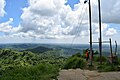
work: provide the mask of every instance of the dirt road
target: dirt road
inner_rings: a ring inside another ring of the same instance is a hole
[[[120,80],[120,72],[106,72],[98,73],[97,71],[93,71],[85,70],[77,69],[75,70],[71,69],[69,70],[61,70],[59,73],[58,80]]]

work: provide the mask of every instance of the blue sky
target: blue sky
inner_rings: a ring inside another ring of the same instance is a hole
[[[74,4],[77,4],[81,1],[77,0],[68,0],[66,4],[70,5],[71,8],[74,8]]]
[[[5,0],[6,2],[5,10],[6,12],[5,16],[0,19],[0,23],[5,22],[9,20],[9,18],[13,18],[14,20],[12,24],[11,25],[15,27],[18,26],[21,20],[20,17],[22,13],[22,8],[26,7],[27,5],[28,7],[28,3],[27,0]]]
[[[6,13],[4,17],[0,18],[0,23],[5,22],[9,20],[9,18],[13,18],[14,20],[12,24],[11,25],[15,27],[18,26],[21,21],[21,18],[20,17],[22,13],[22,8],[29,6],[28,5],[28,0],[5,0],[6,2],[6,4],[5,9]],[[73,9],[74,8],[74,4],[80,3],[79,2],[79,0],[68,0],[66,4],[67,5],[71,5],[69,6]]]
[[[30,0],[30,2],[27,0],[3,0],[1,1],[5,1],[6,4],[3,4],[6,6],[2,9],[4,9],[5,13],[3,17],[0,17],[0,42],[7,42],[7,40],[11,40],[9,42],[13,41],[13,43],[18,41],[19,42],[24,42],[26,39],[26,42],[30,42],[34,41],[39,42],[41,39],[41,42],[45,43],[47,42],[66,43],[66,39],[58,39],[58,37],[69,37],[72,36],[77,35],[73,33],[76,29],[75,25],[71,28],[70,27],[75,20],[76,22],[78,18],[75,18],[79,15],[82,5],[79,0],[68,0],[67,3],[61,4],[54,4],[55,7],[56,5],[56,11],[57,9],[59,13],[55,13],[57,12],[53,9],[51,9],[53,5],[53,3],[49,2],[53,0],[43,0],[45,1],[39,0]],[[112,0],[109,0],[110,4],[106,7],[103,6],[106,5],[104,1],[102,2],[103,4],[102,13],[105,14],[102,19],[103,21],[104,26],[103,39],[108,40],[106,39],[113,38],[113,42],[115,40],[120,41],[119,35],[120,33],[120,19],[119,17],[115,17],[119,15],[120,11],[119,4],[118,7],[111,9],[111,5],[115,6],[114,5],[120,0],[116,0],[116,3],[113,4]],[[76,40],[75,42],[79,43],[79,40],[83,40],[80,42],[87,43],[89,42],[89,37],[88,27],[83,26],[83,30],[80,32],[82,36],[79,36]],[[93,37],[93,40],[97,40],[98,34],[99,33],[93,32],[97,30],[97,27],[92,27],[95,28],[92,33],[95,33]],[[75,11],[73,11],[74,7],[75,4],[80,4],[76,6],[79,8]],[[72,43],[71,42],[73,38],[73,37],[69,39],[70,38],[68,38],[68,42]],[[64,0],[58,0],[59,3],[61,1],[61,3],[65,1]],[[56,17],[54,17],[54,15],[59,16],[60,19],[59,19]],[[59,6],[61,6],[61,11],[60,10],[59,12]],[[47,20],[51,20],[50,23],[47,22]],[[57,38],[55,40],[53,37],[54,36]],[[67,11],[63,11],[61,15],[62,10],[66,10]],[[117,12],[116,14],[115,10],[119,10]],[[94,5],[94,1],[96,0],[92,0]],[[110,13],[109,13],[105,11],[110,11]],[[39,20],[37,24],[37,22],[34,22],[38,20]],[[52,27],[48,25],[48,24],[52,25]],[[20,30],[18,27],[20,24]],[[42,32],[40,33],[38,35],[38,32]],[[97,24],[95,21],[94,24]],[[69,30],[71,29],[74,29],[70,31]],[[22,40],[17,40],[17,39],[21,39]],[[93,9],[97,9],[95,8],[93,7]],[[56,22],[56,24],[52,24]],[[52,34],[53,32],[54,34],[53,36]],[[28,41],[27,40],[26,38],[28,38]],[[53,15],[51,17],[49,16]],[[53,17],[55,18],[53,19],[52,17]],[[97,18],[93,19],[96,20],[96,19]],[[85,0],[80,0],[83,1]],[[47,14],[52,14],[50,15]],[[39,17],[34,17],[37,16]],[[9,19],[12,18],[11,20]],[[42,27],[44,26],[45,28]],[[38,37],[41,36],[43,37]],[[18,38],[21,37],[23,38]],[[71,11],[70,9],[71,7]],[[44,16],[43,14],[44,12]],[[59,20],[57,21],[55,20]],[[12,36],[12,40],[11,38]],[[67,6],[68,5],[70,6]],[[82,14],[81,15],[82,17]],[[48,19],[45,19],[46,18]],[[44,20],[41,20],[42,19]],[[40,22],[42,23],[39,23]],[[58,27],[55,27],[56,26]],[[66,29],[63,29],[64,28]],[[6,30],[7,29],[9,30]],[[69,32],[66,32],[67,31]],[[34,39],[35,37],[35,40]]]

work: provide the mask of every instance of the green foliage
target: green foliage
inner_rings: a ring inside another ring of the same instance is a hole
[[[0,80],[51,80],[55,79],[58,74],[59,70],[58,72],[59,69],[63,64],[66,59],[65,57],[59,55],[58,51],[48,51],[44,53],[39,55],[37,54],[35,54],[31,52],[26,51],[22,52],[19,52],[8,49],[4,49],[0,50]]]
[[[54,51],[48,51],[41,54],[39,54],[40,58],[40,62],[43,63],[48,63],[58,65],[60,67],[62,67],[65,61],[66,61],[66,57],[63,56],[63,52],[62,54],[61,52],[57,50],[52,50]]]
[[[96,63],[97,69],[98,71],[103,72],[118,71],[120,71],[120,64],[118,63],[110,63],[107,59],[106,57],[102,57],[102,64],[101,65],[97,64]],[[99,59],[97,56],[95,61],[98,61]],[[97,58],[98,58],[98,59],[97,60]]]
[[[120,66],[120,58],[118,58],[118,63]]]
[[[81,54],[79,52],[77,53],[71,56],[74,57],[81,57]]]
[[[98,55],[99,53],[100,52],[96,51],[95,50],[94,55]]]
[[[11,70],[9,69],[5,70],[2,74],[0,78],[0,80],[51,80],[56,79],[56,76],[58,76],[59,69],[58,68],[56,65],[46,64],[41,64],[37,65],[28,67],[16,67]]]
[[[40,63],[44,63],[55,64],[61,66],[62,66],[64,62],[66,59],[65,57],[61,56],[59,52],[57,51],[48,51],[42,54],[35,54],[31,52],[26,51],[22,52],[19,52],[7,49],[4,49],[0,50],[0,66],[1,64],[0,69],[4,70],[8,68],[11,68],[15,66],[20,66],[18,67],[24,66],[22,67],[27,66],[29,66],[36,65]]]
[[[30,51],[34,53],[42,53],[50,50],[54,50],[52,48],[42,47],[44,46],[40,46],[35,48],[24,50],[26,51]]]
[[[116,71],[120,71],[120,67],[118,65],[110,64],[102,64],[104,65],[99,65],[97,66],[97,70],[101,72],[105,72]]]
[[[93,61],[98,62],[100,61],[100,56],[94,56]],[[107,62],[107,58],[104,56],[102,56],[102,60],[103,62]]]
[[[82,58],[86,58],[85,52],[87,51],[85,50],[83,50]]]
[[[81,56],[80,53],[78,53],[74,55],[66,60],[66,61],[63,68],[66,69],[74,69],[79,68],[83,69],[85,65],[86,65],[84,61],[80,56]]]
[[[3,70],[7,68],[12,68],[14,66],[30,66],[34,65],[39,64],[39,56],[36,55],[30,52],[18,52],[7,49],[4,49],[0,51],[0,61],[1,69],[3,69]]]

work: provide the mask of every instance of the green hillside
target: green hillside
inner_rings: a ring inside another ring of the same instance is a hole
[[[24,50],[26,51],[30,51],[34,53],[42,53],[50,50],[54,50],[52,48],[42,47],[44,46],[40,46],[35,48]]]
[[[25,52],[20,52],[8,49],[1,49],[0,52],[0,80],[22,80],[20,79],[25,80],[51,80],[56,79],[57,76],[59,71],[58,71],[61,66],[62,64],[63,66],[64,60],[67,59],[59,55],[57,55],[57,51],[48,51],[43,54],[37,55],[39,54],[35,54],[31,52],[23,51]]]

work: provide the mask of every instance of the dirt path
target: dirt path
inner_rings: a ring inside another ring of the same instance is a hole
[[[97,71],[93,71],[85,70],[77,69],[75,70],[71,69],[69,70],[61,70],[59,73],[58,80],[120,80],[120,72],[106,72],[98,73]]]

